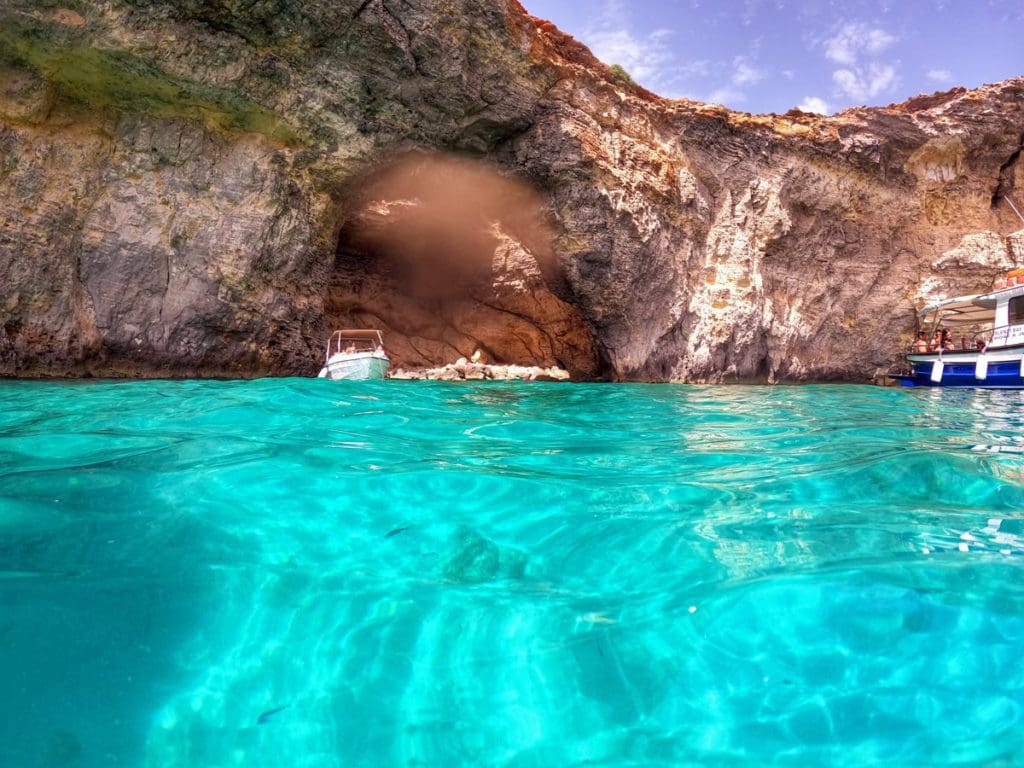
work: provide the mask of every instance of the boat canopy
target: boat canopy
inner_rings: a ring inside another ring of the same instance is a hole
[[[333,354],[338,354],[344,352],[372,352],[378,347],[383,351],[383,339],[381,331],[376,329],[344,329],[334,331],[328,339],[326,357],[328,361]],[[342,350],[347,345],[352,348]]]
[[[955,327],[986,324],[994,323],[996,300],[987,296],[972,295],[949,299],[923,308],[919,314],[920,327],[936,327],[940,322],[947,327]]]
[[[347,339],[359,339],[382,340],[382,334],[380,330],[372,329],[345,329],[341,330],[336,330],[333,335],[339,335]]]

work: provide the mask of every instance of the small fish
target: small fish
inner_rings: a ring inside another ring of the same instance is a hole
[[[403,526],[405,527],[400,527],[390,530],[385,536],[385,538],[391,538],[409,530],[409,526]]]
[[[273,716],[290,707],[290,704],[286,704],[266,711],[260,714],[257,719],[257,724],[261,725],[267,723]]]

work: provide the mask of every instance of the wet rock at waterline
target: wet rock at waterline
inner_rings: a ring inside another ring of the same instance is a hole
[[[440,367],[421,369],[398,369],[390,373],[389,378],[407,380],[477,381],[490,380],[555,381],[568,381],[571,377],[566,370],[555,367],[543,368],[535,366],[501,365],[467,362],[463,357],[454,363]]]

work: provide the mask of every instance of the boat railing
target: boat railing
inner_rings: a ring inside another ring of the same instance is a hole
[[[988,347],[996,329],[991,329],[975,332],[955,334],[951,333],[953,344],[953,348],[940,349],[933,345],[931,337],[928,341],[928,348],[923,351],[916,348],[916,341],[911,343],[907,351],[908,354],[921,354],[939,352],[975,352]]]
[[[977,331],[965,331],[957,332],[951,329],[954,345],[952,349],[940,350],[946,352],[973,352],[984,351],[1006,345],[1009,340],[1019,343],[1024,343],[1024,326],[1016,325],[1006,325]],[[927,352],[915,350],[913,342],[909,347],[908,354],[919,354],[936,352],[941,351],[933,346],[930,338]]]

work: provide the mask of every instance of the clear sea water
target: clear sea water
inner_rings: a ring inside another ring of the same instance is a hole
[[[5,768],[139,766],[143,768],[525,766],[1014,766],[1024,762],[1024,392],[911,391],[851,386],[751,387],[384,382],[352,384],[279,378],[249,382],[0,383],[0,764]]]

